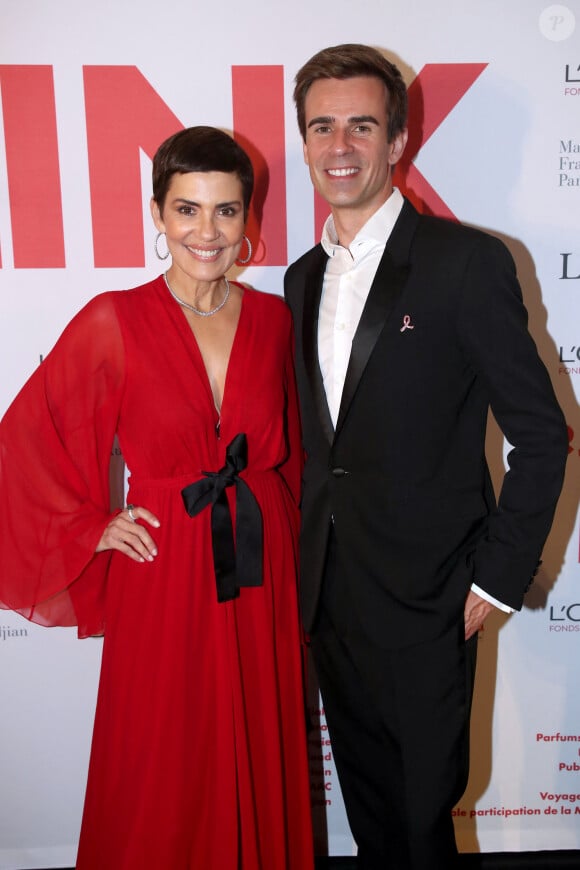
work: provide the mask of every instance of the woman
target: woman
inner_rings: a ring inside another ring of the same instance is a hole
[[[152,211],[158,255],[164,235],[172,262],[165,275],[135,290],[98,295],[74,319],[8,411],[0,427],[0,601],[41,624],[78,624],[80,637],[104,632],[103,657],[87,790],[77,865],[80,870],[305,870],[313,866],[296,585],[296,550],[301,451],[292,361],[290,316],[281,298],[242,287],[224,277],[239,255],[254,181],[247,154],[225,133],[206,126],[181,131],[162,144],[154,158]],[[130,471],[128,506],[111,516],[108,489],[109,457],[115,433]]]

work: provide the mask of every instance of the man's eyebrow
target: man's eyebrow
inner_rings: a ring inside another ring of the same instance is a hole
[[[308,124],[308,128],[318,124],[328,124],[332,123],[335,119],[331,116],[319,116],[312,119]]]
[[[374,116],[368,115],[361,115],[359,116],[353,116],[348,119],[348,123],[354,124],[361,123],[371,123],[379,126],[379,122]]]
[[[371,123],[379,126],[379,122],[374,116],[368,115],[358,115],[349,117],[346,121],[350,124]],[[329,124],[334,122],[335,118],[332,116],[319,116],[312,119],[307,126],[309,128],[318,124]]]

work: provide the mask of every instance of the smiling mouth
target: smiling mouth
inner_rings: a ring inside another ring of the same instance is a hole
[[[359,172],[359,168],[355,167],[347,167],[343,168],[339,168],[327,169],[326,172],[333,177],[346,177],[354,175]]]
[[[200,258],[209,260],[214,258],[218,256],[221,252],[221,248],[211,250],[201,249],[195,248],[188,245],[188,250],[194,255]]]

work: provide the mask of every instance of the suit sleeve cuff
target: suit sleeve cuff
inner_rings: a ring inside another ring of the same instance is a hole
[[[511,613],[515,612],[513,608],[499,601],[490,595],[474,583],[472,583],[471,590],[477,594],[477,595],[505,613]]]

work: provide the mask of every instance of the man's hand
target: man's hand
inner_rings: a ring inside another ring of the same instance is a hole
[[[466,600],[464,613],[465,629],[465,639],[467,640],[478,631],[485,619],[491,611],[495,609],[493,605],[480,597],[474,592],[471,589]]]

